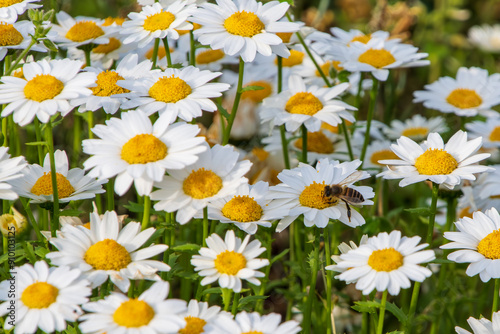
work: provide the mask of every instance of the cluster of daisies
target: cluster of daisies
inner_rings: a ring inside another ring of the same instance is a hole
[[[413,298],[418,298],[419,284],[434,273],[426,265],[436,259],[433,236],[434,219],[439,222],[438,191],[463,192],[454,211],[456,232],[448,220],[440,230],[449,242],[439,247],[458,250],[446,256],[456,263],[470,263],[465,274],[480,277],[483,282],[499,278],[500,202],[500,143],[500,118],[493,108],[500,104],[500,75],[475,67],[459,69],[455,78],[443,77],[414,93],[414,102],[445,115],[426,118],[418,114],[405,120],[380,121],[372,118],[379,86],[397,69],[430,65],[427,54],[381,30],[367,35],[358,30],[331,29],[331,34],[320,32],[292,19],[287,2],[246,0],[208,2],[187,0],[139,0],[140,11],[129,13],[127,18],[100,19],[39,11],[39,0],[0,0],[0,105],[4,146],[0,148],[0,197],[5,215],[0,216],[1,232],[26,229],[26,219],[13,207],[19,198],[36,235],[40,260],[10,268],[12,277],[0,283],[0,311],[4,329],[22,333],[65,331],[71,323],[82,333],[162,333],[295,334],[302,330],[310,334],[317,269],[338,272],[337,279],[353,285],[366,296],[375,291],[395,296],[415,282]],[[237,303],[241,293],[263,299],[270,273],[272,232],[287,231],[295,248],[306,242],[311,227],[326,236],[332,220],[357,230],[376,212],[381,189],[369,186],[372,179],[398,179],[400,187],[428,181],[433,188],[427,238],[403,236],[399,230],[361,238],[360,243],[339,244],[341,254],[326,258],[321,268],[311,263],[312,285],[303,284],[309,295],[301,306],[302,316],[282,323],[278,313],[247,312]],[[176,232],[186,226],[201,236],[183,265],[191,265],[198,292],[189,302],[175,298],[175,240]],[[38,164],[22,157],[15,145],[20,130],[32,133]],[[140,201],[142,224],[114,211],[136,194]],[[66,214],[79,208],[83,200],[96,200],[88,224]],[[71,127],[72,151],[54,149],[54,138],[59,141],[58,128]],[[360,120],[358,107],[344,101],[359,100],[371,89],[368,119]],[[201,300],[217,281],[224,308]],[[470,319],[473,330],[500,326],[497,312],[491,321]],[[452,112],[463,121],[463,129],[451,134],[445,117]],[[326,310],[332,315],[331,294]],[[228,145],[229,141],[253,145]],[[33,213],[30,204],[40,204]],[[6,293],[15,284],[15,294]]]

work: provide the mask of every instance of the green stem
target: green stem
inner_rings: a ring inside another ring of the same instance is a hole
[[[500,279],[498,278],[496,279],[495,280],[494,291],[492,309],[492,314],[498,311],[499,297],[500,283]]]
[[[231,302],[232,290],[227,288],[222,288],[222,296],[224,307],[224,311],[229,311]]]
[[[208,207],[204,207],[206,208],[203,208],[203,223],[202,221],[203,227],[203,238],[202,242],[204,248],[205,247],[207,246],[206,240],[208,237],[209,224],[208,217]]]
[[[361,334],[368,334],[369,332],[369,316],[368,312],[363,312],[362,315]],[[364,295],[362,295],[362,299],[361,299],[363,302],[367,301],[367,297]]]
[[[88,137],[89,139],[93,139],[94,138],[94,134],[92,131],[93,126],[94,122],[94,115],[93,111],[88,110],[90,111],[87,112],[88,128]]]
[[[354,156],[351,145],[350,139],[350,135],[348,130],[347,127],[345,119],[342,118],[341,129],[342,127],[342,132],[343,132],[347,147],[350,160],[354,160]]]
[[[307,134],[307,129],[304,124],[301,125],[302,143],[302,155],[301,159],[303,163],[308,163],[307,156],[308,151],[307,150],[307,138],[308,132]]]
[[[5,76],[9,76],[17,67],[17,66],[22,59],[26,56],[32,47],[34,45],[38,42],[37,41],[36,39],[32,37],[32,40],[26,49],[24,49],[22,53],[18,56],[12,65],[6,70],[4,74]]]
[[[281,125],[280,127],[280,131],[282,147],[284,163],[286,169],[290,169],[290,163],[289,154],[286,136],[286,132],[285,125]]]
[[[388,292],[388,290],[384,290],[382,298],[380,308],[379,320],[378,321],[377,334],[382,334],[383,332],[384,319],[386,307],[386,303]]]
[[[128,296],[129,298],[133,298],[134,296],[135,281],[131,280],[130,283],[129,289],[128,292]]]
[[[267,284],[269,280],[269,276],[271,267],[271,265],[267,265],[265,271],[265,276],[261,283],[261,285],[258,294],[260,296],[264,296],[265,294]],[[266,258],[271,259],[272,253],[272,237],[271,233],[267,233],[265,234],[266,238]],[[256,304],[255,311],[259,313],[262,313],[264,304],[264,300],[258,300]]]
[[[74,167],[78,166],[79,158],[81,147],[81,118],[77,113],[73,113],[73,121],[74,119],[73,128],[73,132],[74,130],[73,137],[73,159],[72,163],[73,167]]]
[[[84,48],[85,59],[86,61],[86,66],[90,67],[91,65],[91,50],[90,45],[86,45]]]
[[[333,332],[334,324],[330,319],[333,319],[332,308],[332,270],[326,270],[326,297],[327,307],[328,321],[327,334]],[[325,247],[325,256],[326,266],[332,265],[331,252],[330,231],[330,227],[328,224],[324,229],[323,233],[324,235],[325,243],[324,241]]]
[[[167,37],[166,37],[162,39],[164,45],[167,62],[167,67],[172,67],[172,63],[170,50],[168,41]]]
[[[360,72],[360,80],[358,84],[358,90],[356,95],[355,104],[356,102],[355,107],[358,109],[354,111],[354,116],[356,121],[358,119],[358,115],[360,108],[361,110],[362,99],[361,95],[363,90],[362,91],[363,76],[363,72]]]
[[[240,297],[240,293],[235,293],[234,295],[232,307],[232,313],[234,317],[235,316],[238,310],[238,305]]]
[[[320,232],[318,227],[314,226],[313,228],[315,231],[314,250],[314,254],[311,263],[311,278],[309,290],[309,294],[307,299],[304,313],[303,328],[304,333],[315,333],[311,329],[312,306],[315,299],[316,287],[317,275],[319,264]]]
[[[22,197],[19,198],[23,206],[28,217],[28,219],[31,223],[32,226],[35,231],[37,238],[39,242],[43,242],[47,244],[47,239],[43,237],[43,236],[40,231],[40,229],[35,219],[29,204],[28,200]]]
[[[2,146],[6,147],[10,146],[8,144],[8,119],[9,118],[6,117],[2,118],[2,123],[1,125],[3,137],[3,142]],[[0,107],[0,112],[3,108],[3,105],[1,106]],[[36,120],[36,117],[35,118]]]
[[[156,38],[154,44],[152,57],[151,62],[152,60],[152,69],[153,69],[157,68],[156,63],[157,65],[158,51],[160,39],[158,38]]]
[[[371,123],[373,116],[376,103],[377,94],[378,90],[379,82],[377,79],[373,78],[373,83],[372,88],[370,92],[370,100],[367,118],[366,131],[360,159],[362,163],[359,169],[361,169],[363,164],[366,153],[367,148],[370,138],[370,133]]]
[[[107,205],[107,210],[110,211],[114,211],[114,179],[109,179],[107,185],[106,185]]]
[[[144,208],[142,221],[141,230],[146,230],[144,229],[148,228],[150,218],[150,214],[151,200],[149,196],[145,194],[144,199]]]
[[[235,119],[239,103],[241,98],[244,70],[244,61],[240,56],[239,67],[239,74],[236,94],[233,105],[231,113],[227,122],[227,126],[224,132],[223,138],[222,145],[228,144],[230,136],[231,129]]]
[[[56,231],[59,227],[59,201],[57,183],[57,179],[54,150],[54,146],[52,128],[52,122],[53,121],[49,120],[46,127],[46,140],[48,148],[49,154],[51,174],[52,183],[53,201],[53,212],[51,224],[51,231],[52,237],[56,237]]]
[[[189,31],[190,37],[190,48],[189,61],[189,65],[194,66],[196,65],[195,47],[194,34],[193,29]]]

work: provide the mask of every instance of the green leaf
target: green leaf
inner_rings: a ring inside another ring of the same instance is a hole
[[[425,216],[430,216],[431,212],[430,208],[426,207],[418,207],[420,208],[416,208],[404,209],[404,211],[411,212],[409,213]]]
[[[353,307],[351,308],[359,312],[376,313],[378,307],[380,307],[380,304],[376,302],[372,301],[357,301]]]
[[[229,119],[230,116],[226,109],[223,107],[221,103],[217,102],[215,102],[216,105],[220,114],[226,119]]]
[[[289,250],[288,248],[286,249],[276,256],[270,261],[270,265],[271,265],[283,257],[287,254],[288,254]]]
[[[268,298],[270,296],[247,296],[245,297],[240,299],[238,303],[238,308],[240,308],[250,303],[256,302],[260,300],[264,300]]]
[[[222,293],[222,289],[219,287],[215,287],[217,288],[210,288],[203,290],[203,295],[212,294],[220,294]]]
[[[124,205],[122,206],[132,212],[139,213],[145,212],[144,211],[144,205],[141,205],[141,204],[129,201],[129,204]]]
[[[249,91],[263,90],[264,88],[264,87],[256,85],[251,85],[243,87],[240,91],[240,93],[243,93]]]
[[[450,260],[444,259],[434,259],[433,261],[427,262],[430,263],[445,264],[449,264],[454,263],[456,262]]]
[[[200,250],[201,246],[196,244],[186,243],[188,244],[185,244],[177,246],[171,248],[171,250],[178,252],[197,252]]]
[[[394,303],[388,302],[386,304],[386,309],[391,313],[398,319],[400,323],[404,323],[407,321],[407,317],[405,313],[397,306]]]
[[[72,334],[78,334],[78,332],[75,327],[69,326],[61,333]]]
[[[84,211],[69,209],[68,210],[64,210],[60,212],[59,216],[68,216],[77,217],[84,213]]]
[[[25,145],[30,146],[43,146],[47,145],[47,142],[43,141],[39,141],[37,142],[30,142],[25,144]]]
[[[35,251],[35,254],[39,256],[41,258],[45,258],[46,254],[47,254],[51,251],[44,247],[37,247]]]

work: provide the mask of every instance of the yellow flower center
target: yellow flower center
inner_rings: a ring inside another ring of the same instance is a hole
[[[241,96],[244,99],[248,99],[256,103],[259,103],[272,94],[272,86],[268,81],[262,80],[258,80],[260,81],[254,81],[250,82],[245,86],[258,86],[263,87],[263,89],[243,92]]]
[[[96,82],[97,87],[90,87],[90,88],[95,96],[109,96],[117,94],[126,93],[130,92],[129,90],[121,87],[115,83],[119,80],[124,80],[124,78],[114,71],[107,70],[98,74]]]
[[[358,60],[359,62],[368,64],[378,69],[382,68],[395,62],[396,60],[392,54],[388,51],[384,49],[369,49],[359,56]]]
[[[402,266],[404,262],[404,258],[402,254],[393,248],[392,247],[384,249],[373,251],[368,260],[368,265],[372,267],[375,271],[382,271],[389,272],[397,269]]]
[[[48,283],[44,282],[36,282],[26,287],[21,296],[21,300],[28,308],[33,309],[38,309],[47,308],[56,301],[58,296],[59,292],[58,288]]]
[[[184,35],[190,32],[192,30],[181,30],[175,29],[178,33],[180,35]],[[193,28],[192,31],[196,30],[202,27],[201,26],[201,25],[197,23],[191,23],[193,24]]]
[[[122,245],[111,239],[105,239],[98,242],[88,248],[84,255],[84,260],[96,270],[111,270],[118,271],[128,266],[132,262],[130,254]]]
[[[323,154],[329,154],[334,153],[334,147],[333,143],[325,134],[320,131],[316,132],[308,132],[307,139],[307,152],[313,152]],[[302,137],[294,141],[294,146],[299,149],[302,149],[303,145]]]
[[[261,331],[257,331],[251,330],[253,331],[250,331],[242,333],[243,334],[265,334]]]
[[[179,330],[179,334],[199,334],[204,333],[204,327],[207,322],[203,319],[197,317],[189,316],[188,316],[183,319],[186,321],[186,325],[183,329]]]
[[[90,226],[91,226],[90,222],[88,222],[84,224],[81,225],[84,227],[90,230]]]
[[[339,72],[343,70],[343,68],[344,67],[340,66],[340,61],[328,61],[326,62],[320,66],[323,73],[327,76],[329,76],[332,68]],[[315,74],[317,77],[321,77],[321,75],[319,71],[317,70],[316,69]]]
[[[410,127],[412,128],[408,128],[402,131],[401,135],[404,136],[411,138],[411,139],[420,138],[427,136],[429,129],[425,127]]]
[[[132,138],[123,145],[121,152],[121,158],[130,164],[145,164],[158,161],[164,159],[167,155],[168,149],[166,145],[154,135],[150,134],[139,134]]]
[[[136,328],[148,325],[153,318],[155,314],[154,310],[149,304],[144,301],[136,299],[131,299],[122,303],[115,311],[113,315],[113,319],[116,324],[123,327],[132,328]]]
[[[196,56],[196,63],[201,65],[208,64],[215,62],[221,59],[225,56],[224,52],[221,50],[208,50],[201,52],[197,55]]]
[[[316,183],[314,180],[313,183],[305,187],[299,197],[299,201],[302,206],[318,209],[320,210],[336,205],[339,199],[333,201],[329,201],[325,198],[323,196],[324,189],[326,185],[324,180],[322,183]]]
[[[121,42],[117,38],[111,37],[109,39],[109,43],[105,44],[101,44],[93,48],[92,52],[94,53],[103,54],[108,54],[116,50],[121,46]]]
[[[38,196],[43,195],[48,196],[53,194],[52,179],[51,172],[46,173],[37,180],[31,189],[31,193],[32,193]],[[64,198],[68,197],[75,192],[74,188],[66,177],[60,173],[56,173],[57,188],[58,194],[58,198]]]
[[[257,147],[256,147],[251,150],[253,151],[251,151],[254,156],[256,156],[259,161],[264,161],[268,158],[269,154],[270,153],[261,148]]]
[[[162,11],[162,12],[150,15],[144,20],[143,28],[148,31],[164,30],[168,29],[170,25],[175,19],[175,15],[167,11]]]
[[[219,273],[224,274],[231,275],[235,275],[242,269],[246,268],[246,258],[240,253],[233,251],[229,251],[227,250],[219,254],[218,254],[214,262],[216,268]]]
[[[377,162],[380,160],[399,159],[399,158],[393,151],[389,149],[384,149],[386,150],[382,150],[374,152],[370,158],[370,162],[375,165],[384,166],[386,166]]]
[[[14,70],[14,71],[11,75],[18,78],[25,79],[24,74],[22,66],[21,68]]]
[[[420,175],[446,175],[451,173],[458,167],[458,163],[452,155],[445,151],[441,149],[435,149],[429,148],[421,155],[415,160],[415,166]]]
[[[48,74],[40,74],[28,81],[24,88],[24,94],[27,99],[33,100],[39,102],[46,101],[44,100],[52,99],[61,93],[64,88],[64,84],[59,80],[53,76]]]
[[[172,75],[169,77],[165,76],[157,80],[149,90],[149,95],[153,98],[159,101],[167,103],[174,103],[179,101],[187,97],[192,91],[191,87],[183,80]]]
[[[330,131],[330,132],[338,134],[338,126],[333,126],[327,123],[323,122],[321,124],[321,129],[324,129]],[[346,125],[350,125],[350,122],[346,121]]]
[[[119,17],[115,18],[111,17],[107,17],[102,24],[102,26],[110,26],[114,23],[115,23],[120,26],[122,25],[125,20],[125,18],[121,18]]]
[[[369,35],[360,35],[353,38],[350,43],[355,42],[360,42],[364,44],[366,44],[370,41],[371,37],[370,33]]]
[[[19,32],[12,24],[8,24],[4,22],[0,22],[0,46],[7,46],[18,45],[23,41],[23,37]]]
[[[257,15],[251,12],[244,11],[236,12],[226,19],[223,24],[225,29],[231,34],[240,36],[245,37],[252,37],[260,33],[265,29],[265,25],[261,21]]]
[[[261,206],[255,201],[253,197],[249,197],[248,195],[243,195],[241,196],[234,196],[231,200],[226,203],[222,209],[222,214],[227,218],[234,221],[243,222],[250,222],[257,221],[261,218],[263,214],[263,210]]]
[[[183,182],[183,190],[185,194],[193,198],[197,199],[201,199],[211,197],[218,193],[222,187],[223,183],[221,178],[216,174],[210,170],[205,170],[205,168],[200,168],[200,169],[192,171],[189,175]]]
[[[496,126],[491,132],[489,138],[489,140],[493,142],[498,141],[500,141],[500,126]]]
[[[285,110],[290,113],[295,114],[302,114],[311,116],[315,114],[323,108],[323,105],[319,99],[311,93],[307,92],[299,92],[292,96],[287,102],[285,106]]]
[[[471,208],[468,206],[460,210],[458,214],[458,218],[463,218],[465,217],[472,218]]]
[[[302,52],[295,50],[291,49],[293,50],[290,50],[290,56],[287,58],[283,58],[282,61],[282,66],[287,67],[291,67],[302,64],[305,54]],[[276,58],[274,62],[276,66],[277,64],[277,60]]]
[[[81,42],[97,38],[105,34],[102,28],[92,21],[81,21],[76,23],[69,29],[65,36],[68,39],[74,42]]]
[[[276,33],[276,35],[282,39],[283,43],[289,43],[291,38],[293,34],[292,32],[287,32],[285,33]]]
[[[495,230],[489,234],[484,238],[480,241],[477,247],[478,252],[487,258],[493,260],[500,259],[500,230]]]
[[[482,103],[482,98],[477,94],[475,90],[462,88],[459,88],[454,90],[450,93],[446,99],[448,103],[456,107],[461,109],[474,108],[480,106]]]
[[[0,8],[6,7],[19,3],[23,2],[25,0],[0,0]]]

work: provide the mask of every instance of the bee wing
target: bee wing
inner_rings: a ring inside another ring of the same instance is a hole
[[[341,185],[357,182],[355,181],[357,181],[362,177],[363,173],[362,171],[355,171],[340,183],[338,184]]]

